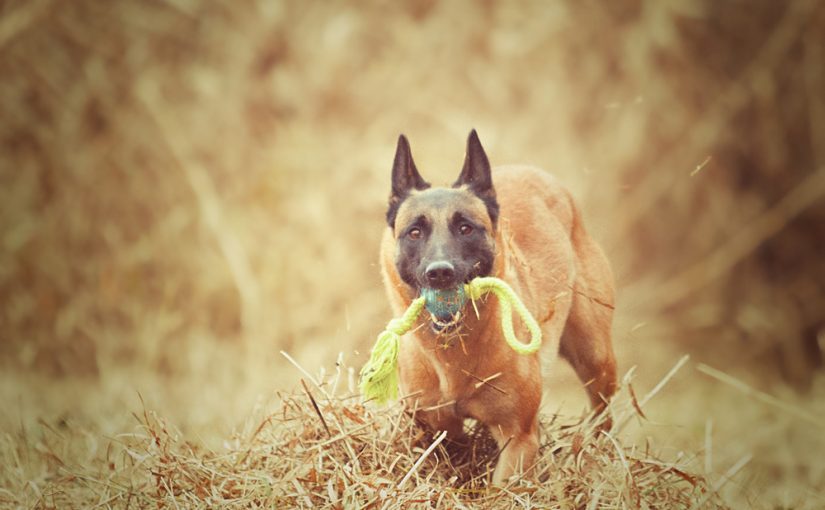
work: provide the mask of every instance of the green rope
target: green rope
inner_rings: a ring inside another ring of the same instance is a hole
[[[400,339],[414,326],[417,319],[426,304],[426,298],[422,296],[413,301],[402,316],[391,320],[384,331],[378,337],[369,359],[360,372],[360,387],[365,398],[375,400],[381,404],[397,397],[398,378],[397,373],[397,361]],[[479,299],[483,295],[492,291],[499,300],[502,332],[508,345],[519,354],[528,355],[536,352],[541,344],[541,331],[538,324],[510,286],[500,279],[492,277],[474,278],[464,289],[473,301]],[[531,334],[530,344],[524,344],[517,339],[513,327],[512,310],[520,316]]]
[[[397,361],[400,338],[411,329],[426,303],[425,297],[421,296],[413,301],[401,318],[395,318],[390,321],[384,331],[379,335],[371,352],[370,358],[361,371],[361,380],[360,384],[362,392],[368,398],[375,398],[380,404],[397,397]]]
[[[502,331],[509,346],[519,354],[528,355],[537,351],[541,344],[541,329],[524,304],[515,293],[512,288],[502,280],[492,277],[480,277],[472,280],[466,287],[467,292],[472,300],[479,299],[483,294],[491,291],[497,296],[500,305],[501,323]],[[530,344],[524,344],[517,339],[513,327],[512,312],[514,308],[527,327],[531,335],[531,340]]]

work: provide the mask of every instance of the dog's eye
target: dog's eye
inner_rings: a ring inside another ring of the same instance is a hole
[[[410,239],[414,240],[418,240],[421,238],[422,234],[421,230],[418,228],[413,228],[407,234]]]
[[[474,228],[470,225],[465,223],[460,226],[459,229],[460,234],[464,235],[468,235],[472,233]]]

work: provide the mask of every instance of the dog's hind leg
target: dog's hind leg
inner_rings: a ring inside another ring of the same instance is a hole
[[[612,310],[603,304],[592,302],[586,297],[579,295],[574,298],[574,303],[560,345],[560,355],[570,363],[584,385],[596,414],[603,412],[617,387],[616,362],[612,347],[610,328],[612,317]],[[606,417],[602,428],[609,429],[611,425],[610,417]]]
[[[568,360],[584,385],[594,409],[597,413],[603,412],[617,388],[616,362],[611,339],[611,332],[615,293],[612,273],[608,261],[600,247],[586,233],[579,222],[574,226],[571,240],[576,254],[576,279],[573,286],[573,302],[560,344],[559,355]],[[608,415],[602,423],[602,429],[610,429],[611,423]]]

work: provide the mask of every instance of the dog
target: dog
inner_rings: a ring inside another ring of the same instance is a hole
[[[612,272],[603,251],[586,232],[579,211],[570,194],[553,176],[537,168],[522,166],[491,167],[475,129],[469,134],[463,168],[452,187],[432,187],[417,171],[406,136],[400,134],[393,163],[391,192],[386,215],[387,227],[380,245],[380,267],[393,312],[399,316],[424,289],[452,289],[480,276],[494,276],[507,281],[542,327],[543,343],[540,352],[532,355],[517,354],[504,341],[496,298],[476,300],[447,320],[433,315],[402,339],[398,356],[399,383],[406,402],[415,401],[416,419],[434,431],[446,431],[448,438],[460,443],[464,437],[463,420],[471,417],[488,426],[501,451],[492,478],[494,485],[503,484],[514,474],[530,470],[538,449],[538,412],[542,396],[542,369],[559,354],[570,363],[583,383],[596,412],[602,412],[616,389],[616,364],[611,341],[611,327],[615,293]],[[520,339],[528,339],[525,326],[516,319],[516,333]]]

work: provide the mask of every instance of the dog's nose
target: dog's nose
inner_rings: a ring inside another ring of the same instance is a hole
[[[446,288],[452,286],[455,282],[455,268],[451,263],[444,261],[429,263],[425,271],[425,275],[429,284],[436,288]]]

